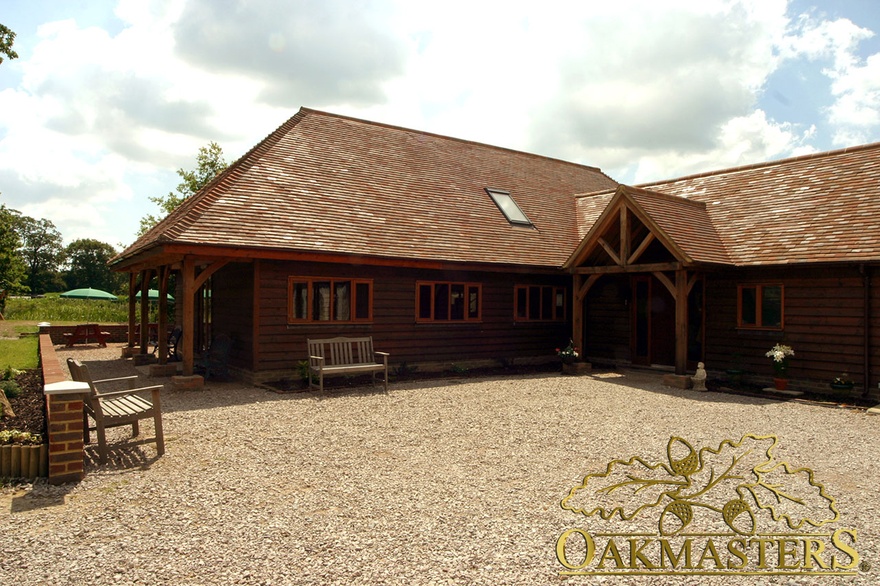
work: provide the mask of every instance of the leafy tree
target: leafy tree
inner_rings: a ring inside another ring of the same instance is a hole
[[[4,204],[0,204],[0,316],[4,312],[7,295],[27,292],[27,286],[23,283],[26,272],[26,266],[19,252],[21,245],[18,228],[22,217],[18,211],[7,208]]]
[[[59,268],[64,259],[63,237],[51,221],[44,219],[37,220],[27,216],[22,216],[19,228],[19,233],[22,243],[20,250],[22,256],[27,267],[27,281],[32,293],[38,294],[63,288],[64,284],[60,276]]]
[[[93,239],[79,239],[70,243],[65,250],[65,255],[68,268],[64,276],[67,289],[72,289],[90,287],[117,293],[121,290],[121,281],[124,275],[111,271],[106,263],[117,253],[112,245]]]
[[[222,148],[216,142],[211,142],[208,146],[200,148],[197,157],[197,168],[191,171],[187,171],[182,168],[177,170],[177,174],[182,178],[182,182],[177,186],[177,193],[171,192],[165,197],[150,197],[149,199],[158,205],[165,214],[161,217],[148,215],[141,219],[139,235],[142,235],[175,209],[187,198],[194,194],[207,184],[217,175],[227,168],[228,164],[223,158]]]
[[[16,34],[3,24],[0,24],[0,63],[3,63],[3,54],[10,59],[18,58],[18,54],[12,49],[12,47]]]

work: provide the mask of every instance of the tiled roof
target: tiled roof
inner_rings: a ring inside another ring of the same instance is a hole
[[[706,205],[702,202],[684,199],[648,190],[622,186],[630,196],[666,234],[671,238],[691,262],[729,264],[731,261],[710,217]]]
[[[639,186],[643,193],[656,192],[703,203],[711,223],[730,262],[739,266],[826,262],[859,262],[880,260],[880,143],[707,173]],[[649,205],[636,194],[635,198],[683,248],[698,250],[701,257],[723,253],[718,247],[711,244],[711,235],[696,234],[697,227],[688,228],[682,220],[680,208],[659,205],[660,199]],[[603,191],[581,197],[578,202],[579,234],[585,235],[610,200],[611,191]]]
[[[323,252],[408,259],[509,264],[558,267],[564,262],[577,240],[573,194],[612,188],[616,183],[595,168],[453,138],[303,109],[121,254],[121,260],[165,242],[301,252]],[[489,187],[508,190],[535,227],[511,226],[484,189]]]

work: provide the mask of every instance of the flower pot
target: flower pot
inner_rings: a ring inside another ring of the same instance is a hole
[[[788,383],[788,379],[782,378],[773,378],[775,390],[786,390]]]
[[[842,391],[851,391],[854,387],[854,383],[830,383],[831,390]]]

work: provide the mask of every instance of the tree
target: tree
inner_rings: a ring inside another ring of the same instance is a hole
[[[64,259],[64,253],[62,236],[51,221],[44,219],[37,220],[27,216],[22,216],[19,233],[22,243],[20,252],[27,267],[27,282],[32,294],[39,294],[63,288],[64,284],[60,276],[59,268]]]
[[[0,315],[4,313],[6,297],[11,294],[18,294],[27,292],[27,286],[23,283],[26,272],[26,267],[19,251],[21,244],[18,227],[22,218],[18,211],[7,208],[4,204],[0,204]]]
[[[3,54],[10,59],[14,59],[18,58],[18,54],[12,49],[12,47],[16,34],[3,24],[0,24],[0,63],[3,63]]]
[[[107,263],[117,252],[112,245],[93,239],[79,239],[70,243],[65,250],[65,255],[68,268],[65,274],[66,289],[73,289],[90,287],[116,293],[120,292],[121,288],[123,275],[110,270]]]
[[[149,199],[160,207],[166,216],[179,206],[184,200],[197,192],[206,185],[217,175],[227,168],[228,164],[222,157],[222,149],[216,142],[211,142],[208,146],[200,148],[197,157],[197,169],[188,172],[182,168],[178,169],[177,173],[183,180],[177,187],[177,193],[171,192],[165,197],[150,197]],[[163,218],[147,214],[140,222],[139,236],[144,234]]]

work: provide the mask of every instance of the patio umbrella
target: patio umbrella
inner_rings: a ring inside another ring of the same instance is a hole
[[[60,298],[89,299],[98,299],[118,301],[118,297],[108,292],[102,290],[89,288],[82,288],[80,289],[76,289],[60,294]]]
[[[148,289],[148,299],[153,300],[158,300],[159,296],[158,290],[154,289]],[[166,294],[168,301],[174,301],[173,295]],[[139,290],[135,296],[136,300],[141,298],[141,293]]]

